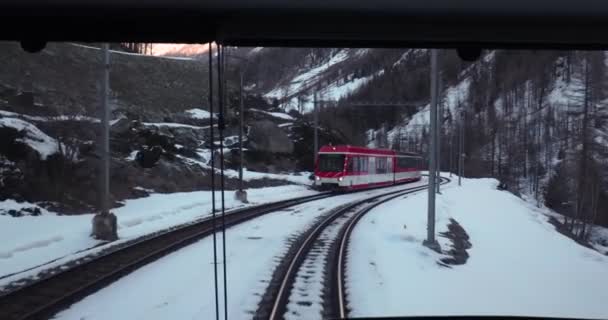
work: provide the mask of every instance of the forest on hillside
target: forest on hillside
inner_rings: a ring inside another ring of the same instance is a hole
[[[608,122],[606,53],[599,51],[518,51],[506,50],[486,51],[478,61],[472,63],[461,61],[454,50],[440,50],[440,58],[442,105],[441,126],[441,169],[456,172],[460,134],[463,138],[465,177],[497,177],[510,192],[533,197],[539,205],[545,205],[568,217],[564,223],[564,230],[583,240],[588,234],[588,226],[594,223],[608,225],[608,160]],[[412,120],[428,106],[430,89],[429,51],[421,49],[367,49],[346,51],[348,58],[332,66],[315,78],[316,82],[297,95],[310,99],[310,90],[317,90],[320,125],[336,132],[350,144],[363,145],[373,140],[376,145],[426,154],[428,150],[428,123],[414,124]],[[289,81],[320,63],[325,63],[341,52],[337,49],[292,49],[274,48],[255,55],[257,66],[249,82],[262,81],[263,88],[284,90]],[[367,76],[369,81],[338,101],[327,101],[323,94],[323,88]],[[360,102],[411,102],[411,105],[379,105],[364,107]],[[312,114],[306,116],[312,122]]]

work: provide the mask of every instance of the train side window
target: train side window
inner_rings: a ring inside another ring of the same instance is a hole
[[[357,169],[354,168],[355,161],[356,159],[352,157],[348,158],[347,168],[347,172],[353,172]]]
[[[386,158],[382,157],[378,157],[376,160],[376,172],[379,173],[385,173],[386,171]]]

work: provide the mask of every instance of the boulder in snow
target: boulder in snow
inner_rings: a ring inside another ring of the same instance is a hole
[[[144,168],[150,168],[154,166],[159,160],[162,154],[162,148],[158,146],[155,146],[150,149],[145,149],[138,152],[136,156],[136,160],[139,165]]]
[[[256,121],[251,126],[251,130],[249,136],[249,145],[253,150],[264,151],[274,153],[292,153],[294,148],[293,143],[285,131],[284,131],[274,123],[268,120]]]

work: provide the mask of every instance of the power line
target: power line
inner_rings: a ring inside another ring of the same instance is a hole
[[[216,320],[219,320],[219,292],[217,262],[217,250],[216,227],[215,189],[215,184],[214,141],[213,106],[213,47],[210,45],[208,53],[209,57],[209,99],[209,106],[211,115],[210,120],[210,130],[211,142],[210,146],[211,156],[210,163],[211,161],[211,182],[212,214],[212,223],[213,245],[213,254],[214,276],[215,300],[215,304]]]

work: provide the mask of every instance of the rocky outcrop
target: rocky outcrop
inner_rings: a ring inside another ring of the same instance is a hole
[[[142,168],[152,168],[159,161],[161,156],[163,152],[161,147],[155,146],[149,149],[145,149],[137,152],[135,160]]]
[[[283,130],[270,120],[263,120],[252,123],[251,127],[248,139],[249,139],[249,147],[254,150],[259,151],[263,151],[273,153],[292,153],[294,149],[294,146],[292,141],[284,130]]]

